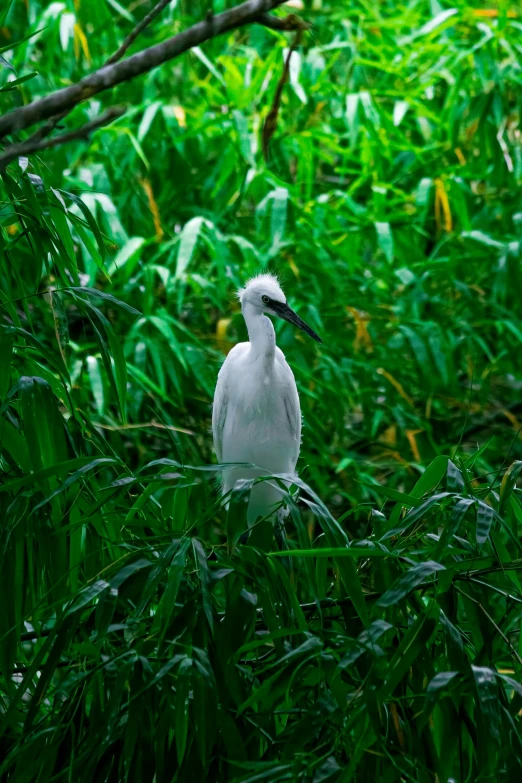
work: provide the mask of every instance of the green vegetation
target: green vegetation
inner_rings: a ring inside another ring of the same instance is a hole
[[[522,497],[516,483],[522,469],[521,261],[522,223],[522,10],[506,2],[415,0],[307,0],[298,14],[312,25],[292,59],[267,162],[263,156],[262,133],[294,34],[250,24],[77,106],[53,133],[74,130],[116,104],[127,113],[85,138],[12,161],[0,174],[0,781],[127,781],[163,783],[191,781],[427,782],[519,781],[522,764]],[[276,324],[278,341],[296,375],[304,417],[300,500],[288,496],[287,551],[280,551],[267,521],[257,524],[244,545],[246,494],[234,491],[227,511],[217,493],[209,428],[214,383],[225,352],[246,333],[234,291],[251,275],[267,269],[279,274],[291,304],[325,340],[320,347],[284,323]],[[102,65],[153,4],[107,0],[14,0],[0,11],[0,115],[73,83]],[[173,2],[138,36],[129,53],[154,45],[204,18],[211,3]],[[34,133],[34,126],[2,140],[4,150]],[[235,3],[215,0],[216,14]]]

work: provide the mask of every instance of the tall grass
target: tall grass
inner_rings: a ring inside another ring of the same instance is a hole
[[[77,126],[117,101],[130,104],[128,114],[84,141],[13,162],[1,176],[0,219],[0,779],[8,781],[351,781],[516,781],[520,776],[522,687],[520,492],[521,284],[521,19],[509,4],[414,2],[306,3],[302,15],[314,23],[292,65],[268,162],[263,159],[259,135],[281,75],[288,39],[258,26],[221,39],[75,110],[69,122]],[[234,490],[227,511],[217,494],[209,428],[213,385],[224,354],[246,334],[233,289],[264,268],[279,273],[291,303],[325,339],[320,348],[279,323],[276,336],[297,377],[304,417],[299,500],[290,495],[285,550],[279,549],[268,521],[255,525],[244,545],[246,492]],[[0,16],[0,112],[73,81],[103,63],[149,6],[91,3],[13,3]],[[174,2],[134,46],[160,41],[204,15],[207,9]]]

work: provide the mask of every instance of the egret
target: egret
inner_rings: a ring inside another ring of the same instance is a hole
[[[277,316],[297,326],[320,344],[322,339],[287,305],[285,296],[276,278],[268,273],[252,278],[238,293],[243,316],[247,326],[249,341],[237,344],[229,353],[219,373],[213,403],[212,424],[215,452],[220,463],[247,463],[255,465],[255,470],[241,467],[224,469],[222,479],[222,490],[224,495],[233,488],[237,480],[282,473],[294,476],[301,443],[301,414],[299,397],[293,373],[286,361],[284,354],[276,345],[274,327],[268,315]],[[252,486],[247,514],[249,528],[258,518],[270,515],[281,504],[283,492],[276,482],[264,481]]]

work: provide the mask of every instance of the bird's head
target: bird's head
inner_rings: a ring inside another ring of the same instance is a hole
[[[247,304],[259,312],[280,317],[301,329],[318,342],[322,342],[320,337],[288,306],[285,296],[276,278],[269,274],[263,274],[251,279],[238,293],[243,312]]]

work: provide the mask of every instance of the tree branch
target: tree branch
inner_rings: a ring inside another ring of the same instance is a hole
[[[14,110],[0,117],[0,137],[19,131],[45,119],[69,110],[85,99],[145,73],[208,40],[247,24],[258,22],[262,24],[262,15],[283,4],[284,0],[245,0],[247,1],[216,16],[211,16],[163,42],[133,55],[125,60],[108,65],[85,77],[76,84],[62,89],[20,108]]]
[[[9,146],[3,154],[0,154],[0,171],[4,170],[8,163],[20,156],[28,155],[34,152],[60,145],[66,142],[87,137],[90,133],[124,114],[127,108],[120,106],[116,106],[110,108],[100,116],[78,128],[49,139],[31,139],[22,143]]]
[[[259,16],[260,17],[254,21],[259,24],[271,29],[284,32],[289,32],[293,31],[310,29],[311,25],[303,20],[295,14],[290,14],[285,17],[277,17],[265,12]]]
[[[292,44],[289,48],[285,60],[282,74],[278,82],[275,93],[272,106],[266,118],[263,128],[262,136],[263,148],[263,154],[266,162],[268,163],[269,155],[269,147],[270,141],[276,129],[280,105],[284,86],[288,80],[289,74],[290,60],[293,53],[300,44],[303,33],[303,28],[298,28]]]
[[[105,61],[104,67],[120,60],[132,43],[138,36],[154,19],[165,7],[171,0],[161,0],[157,4],[130,33],[112,56]],[[43,138],[47,137],[54,129],[67,115],[74,107],[71,107],[58,114],[53,116],[30,137],[26,142],[36,142]],[[1,161],[3,156],[0,156]]]

